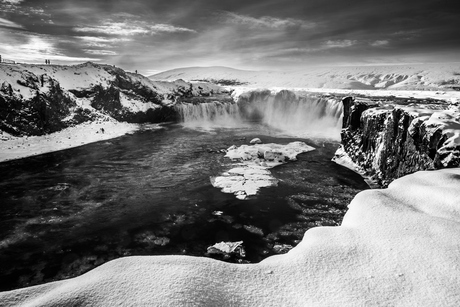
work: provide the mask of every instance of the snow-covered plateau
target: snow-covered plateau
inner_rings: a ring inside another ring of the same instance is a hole
[[[219,84],[233,86],[266,87],[324,89],[365,90],[396,90],[415,91],[424,90],[441,91],[460,90],[460,63],[442,63],[440,64],[414,64],[363,66],[315,67],[294,71],[255,71],[241,70],[224,67],[194,67],[174,69],[150,76],[153,80],[174,80],[179,79],[208,81]]]
[[[85,141],[117,136],[137,129],[136,123],[172,121],[181,117],[212,116],[236,117],[254,113],[266,124],[280,125],[286,115],[304,112],[315,115],[309,119],[291,117],[288,123],[277,128],[291,130],[303,125],[333,134],[342,141],[340,160],[387,188],[360,192],[352,201],[341,225],[337,227],[318,227],[308,230],[300,243],[286,254],[270,257],[257,264],[231,264],[203,257],[171,256],[126,257],[111,261],[79,277],[0,293],[0,306],[66,306],[70,305],[107,306],[117,305],[198,306],[456,306],[460,300],[460,154],[460,64],[322,68],[299,72],[248,72],[219,67],[178,69],[146,78],[111,66],[87,63],[78,66],[27,65],[0,65],[0,128],[3,132],[0,144],[0,161],[81,145]],[[239,158],[247,152],[232,148],[226,155]],[[66,137],[69,143],[57,146]],[[277,101],[286,103],[280,108]],[[324,120],[314,121],[320,115]]]

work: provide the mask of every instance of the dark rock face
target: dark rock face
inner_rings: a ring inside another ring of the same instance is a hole
[[[341,134],[343,147],[353,162],[365,170],[368,175],[379,182],[382,186],[386,186],[395,179],[420,170],[427,170],[448,167],[456,167],[460,165],[460,146],[447,144],[448,135],[441,124],[429,123],[427,116],[421,116],[408,110],[404,105],[382,106],[382,104],[367,100],[354,100],[351,96],[343,99],[344,110],[343,127]],[[436,106],[428,105],[428,109],[438,107],[440,112],[447,107],[440,105]]]
[[[33,98],[26,100],[21,97],[14,94],[10,84],[3,84],[0,95],[0,129],[14,135],[40,135],[58,131],[68,126],[64,120],[76,105],[74,101],[62,90],[58,82],[46,75],[42,75],[38,77],[31,77],[29,73],[25,80],[18,80],[18,83],[22,82],[24,86],[36,90],[36,94]],[[39,86],[46,89],[44,90],[39,90]]]
[[[91,106],[97,110],[109,115],[114,118],[118,120],[122,120],[123,118],[129,111],[125,110],[121,103],[120,98],[120,89],[112,85],[107,88],[103,88],[101,85],[96,85],[93,89],[94,94],[92,98]]]

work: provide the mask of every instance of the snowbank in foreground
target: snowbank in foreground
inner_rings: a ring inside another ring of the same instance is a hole
[[[226,156],[234,161],[239,160],[240,162],[233,168],[219,176],[211,178],[211,182],[214,187],[221,188],[223,193],[233,193],[239,199],[243,200],[250,196],[256,195],[259,189],[263,187],[276,186],[278,181],[273,177],[268,169],[287,162],[288,161],[295,161],[298,154],[314,150],[314,148],[302,142],[292,142],[286,145],[275,144],[273,143],[265,144],[243,145],[239,147],[233,146],[228,149]]]
[[[5,306],[17,305],[26,306],[73,306],[77,305],[98,306],[337,306],[456,306],[460,300],[460,203],[460,169],[447,169],[439,171],[419,172],[396,180],[385,190],[369,190],[359,193],[352,202],[341,227],[319,227],[308,230],[300,244],[285,255],[272,256],[258,264],[241,265],[226,263],[207,258],[180,256],[127,257],[109,262],[77,278],[1,293],[0,300]]]
[[[103,120],[92,122],[86,122],[76,126],[67,128],[58,132],[41,136],[19,137],[14,137],[0,132],[0,162],[16,159],[57,151],[79,146],[90,143],[115,138],[136,131],[139,125],[115,121],[117,120],[107,118]]]

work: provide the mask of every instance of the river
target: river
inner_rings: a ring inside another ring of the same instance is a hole
[[[246,250],[246,257],[226,259],[233,262],[257,262],[273,254],[285,252],[300,241],[307,229],[317,226],[332,226],[339,225],[350,201],[357,192],[368,187],[360,176],[330,160],[339,145],[339,141],[313,132],[312,136],[288,133],[271,122],[237,118],[235,111],[228,107],[223,111],[212,110],[205,115],[199,110],[184,111],[184,122],[164,124],[157,129],[142,129],[134,134],[66,150],[18,160],[0,163],[0,203],[0,290],[7,290],[77,276],[112,259],[132,255],[161,255],[170,254],[205,256],[207,247],[221,241],[242,241]],[[259,137],[266,143],[286,144],[293,141],[302,141],[317,149],[299,155],[297,160],[274,168],[270,171],[279,182],[278,186],[263,188],[257,196],[246,200],[237,200],[233,194],[226,194],[211,185],[210,178],[230,169],[231,162],[220,150],[235,145],[248,144],[253,137]],[[237,120],[224,121],[221,116]],[[338,134],[340,129],[333,127]]]

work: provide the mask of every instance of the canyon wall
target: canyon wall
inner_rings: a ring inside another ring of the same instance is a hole
[[[458,105],[433,100],[417,101],[409,99],[389,100],[372,100],[360,98],[345,97],[343,101],[344,116],[341,136],[343,148],[351,159],[365,174],[382,186],[386,186],[395,179],[420,170],[430,170],[451,167],[458,167],[460,163],[460,109]]]

